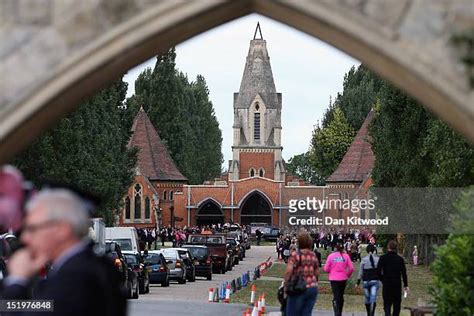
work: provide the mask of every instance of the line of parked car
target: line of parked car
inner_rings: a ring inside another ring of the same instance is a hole
[[[250,249],[250,243],[245,232],[239,230],[218,234],[189,234],[186,244],[178,248],[165,248],[158,250],[152,250],[140,252],[138,246],[138,240],[135,229],[131,227],[115,227],[106,229],[105,254],[113,261],[115,266],[121,274],[124,289],[128,298],[138,298],[140,294],[145,294],[149,292],[150,284],[159,284],[163,287],[169,286],[171,280],[176,281],[180,284],[196,281],[196,277],[203,277],[208,280],[212,280],[213,273],[224,273],[232,270],[235,265],[245,258],[246,250]]]

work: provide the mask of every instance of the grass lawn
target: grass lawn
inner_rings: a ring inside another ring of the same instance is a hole
[[[405,306],[415,306],[422,302],[429,302],[430,296],[428,293],[428,288],[431,284],[432,276],[428,269],[423,266],[417,266],[407,265],[408,280],[410,291],[407,299],[402,299],[402,308]],[[365,307],[363,301],[364,299],[361,290],[354,287],[359,267],[359,262],[354,265],[355,270],[351,279],[346,289],[344,311],[349,312],[365,312]],[[266,297],[266,304],[269,306],[278,306],[280,305],[277,299],[277,290],[282,281],[268,280],[261,279],[254,282],[257,290],[257,296],[264,292]],[[327,274],[321,271],[319,286],[319,293],[315,309],[332,310],[332,296],[329,282],[327,280]],[[233,303],[242,303],[249,304],[251,287],[249,286],[234,294],[231,299]],[[274,263],[263,277],[283,277],[285,267],[285,263]],[[382,307],[381,287],[379,290],[378,305],[377,309],[380,314]],[[408,311],[403,311],[401,315],[409,315]]]

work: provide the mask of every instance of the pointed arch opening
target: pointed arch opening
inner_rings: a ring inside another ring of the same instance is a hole
[[[223,224],[224,222],[224,216],[221,205],[219,205],[216,201],[212,199],[208,199],[200,204],[197,211],[196,218],[196,225],[200,226],[202,225]]]
[[[248,225],[252,223],[266,223],[271,226],[272,222],[272,208],[271,203],[267,197],[259,191],[255,191],[246,196],[241,204],[240,211],[240,223],[244,225]]]

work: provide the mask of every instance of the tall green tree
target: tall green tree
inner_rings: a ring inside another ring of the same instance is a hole
[[[372,148],[376,157],[372,175],[376,187],[463,187],[474,183],[474,147],[445,124],[425,110],[418,102],[390,84],[385,82],[379,93],[379,103],[376,108],[376,114],[370,129],[373,143]],[[416,244],[419,248],[421,256],[425,263],[431,262],[434,258],[434,245],[442,242],[447,235],[440,235],[443,231],[438,231],[437,234],[419,234],[415,232],[406,235],[405,256]],[[406,212],[403,221],[414,222],[420,219],[420,209],[416,208],[417,203],[411,203],[404,208],[413,208]],[[396,214],[397,209],[380,209],[385,215]],[[438,205],[436,211],[442,212],[450,206]],[[448,190],[445,195],[449,194]]]
[[[218,122],[213,109],[212,103],[209,99],[209,91],[204,77],[198,76],[194,82],[189,82],[188,78],[176,68],[175,60],[176,56],[174,48],[164,54],[158,56],[154,69],[147,69],[141,73],[135,83],[135,95],[127,100],[127,110],[129,114],[129,125],[140,106],[144,108],[161,137],[178,168],[188,179],[191,184],[199,184],[221,174],[222,156],[221,149],[222,137]]]
[[[357,68],[353,67],[345,74],[343,84],[343,91],[336,96],[333,103],[330,102],[330,104],[322,120],[322,126],[326,127],[329,123],[332,117],[332,114],[336,107],[341,109],[345,116],[348,122],[354,130],[358,131],[370,110],[376,102],[378,93],[382,85],[383,81],[377,77],[374,73],[367,69],[364,65],[361,65]]]
[[[311,160],[310,153],[306,152],[298,155],[291,157],[286,165],[287,172],[288,171],[302,179],[306,182],[315,185],[324,185],[324,180],[317,172]]]
[[[107,224],[112,224],[113,217],[112,210],[118,209],[122,197],[133,180],[133,173],[136,160],[136,151],[127,149],[126,146],[130,136],[127,128],[122,120],[123,114],[120,108],[125,97],[128,85],[120,79],[110,87],[99,92],[93,97],[79,106],[77,110],[67,117],[61,120],[57,126],[43,135],[28,148],[16,158],[14,162],[24,174],[26,178],[37,184],[47,181],[54,181],[69,183],[99,196],[103,200],[98,212],[105,218]]]
[[[347,121],[343,112],[339,107],[335,107],[332,118],[329,122],[327,126],[322,128],[318,125],[316,126],[311,140],[310,151],[310,157],[317,172],[321,177],[326,178],[334,172],[347,150],[353,140],[355,133],[353,129]]]

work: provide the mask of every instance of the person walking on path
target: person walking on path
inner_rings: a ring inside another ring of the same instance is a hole
[[[380,257],[377,267],[377,274],[383,285],[383,289],[382,293],[383,295],[385,316],[399,316],[400,314],[402,283],[402,279],[405,292],[409,290],[405,263],[403,258],[397,254],[396,250],[397,248],[397,241],[391,240],[388,244],[388,252]],[[391,310],[393,305],[393,313]]]
[[[350,257],[344,252],[342,243],[336,243],[336,251],[330,254],[327,258],[326,263],[324,266],[324,271],[329,273],[329,279],[331,286],[333,294],[333,308],[335,316],[341,316],[342,314],[344,302],[344,293],[347,281],[350,277],[354,270],[352,262]]]
[[[258,247],[259,246],[261,241],[262,233],[258,228],[255,233],[257,242]]]
[[[303,292],[298,294],[287,292],[288,296],[286,308],[286,316],[311,316],[313,308],[316,302],[318,291],[319,262],[311,248],[313,243],[309,233],[303,232],[298,235],[297,240],[299,249],[291,253],[284,275],[285,287],[288,291],[288,282],[291,282],[291,279],[298,276],[302,277],[305,283],[306,288]]]
[[[371,243],[367,247],[367,251],[368,255],[364,257],[361,261],[360,266],[357,283],[357,286],[359,286],[362,278],[365,301],[365,305],[367,312],[367,316],[375,316],[376,303],[377,293],[380,285],[379,278],[377,272],[377,265],[379,261],[379,257],[375,254],[375,248]]]
[[[414,246],[414,251],[413,249],[412,255],[413,265],[418,265],[418,251],[417,246]]]

